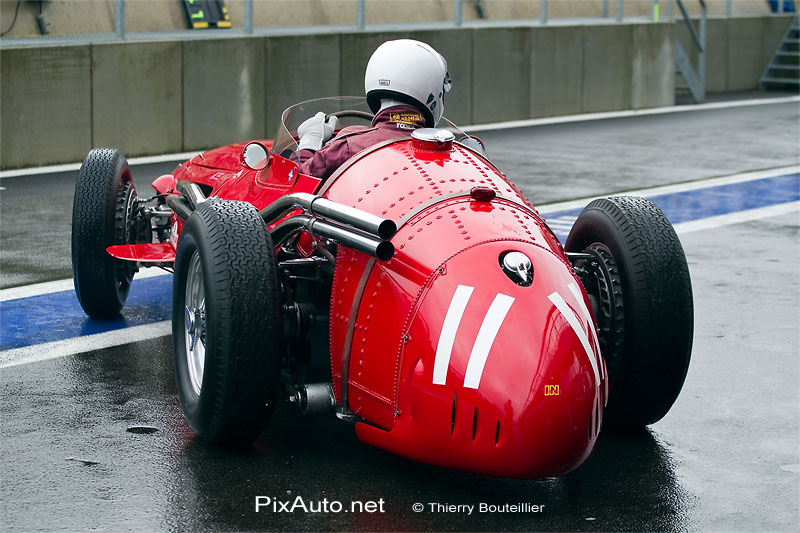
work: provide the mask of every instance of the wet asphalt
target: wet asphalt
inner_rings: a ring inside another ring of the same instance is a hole
[[[567,477],[538,480],[508,480],[455,472],[412,462],[359,443],[351,426],[332,417],[303,417],[285,405],[279,408],[260,440],[244,449],[218,449],[199,442],[184,423],[175,390],[169,337],[0,370],[0,530],[219,531],[298,530],[410,531],[655,530],[795,531],[800,517],[800,215],[796,212],[682,235],[694,286],[696,324],[693,356],[684,390],[668,416],[648,429],[633,433],[604,431],[591,458]],[[496,164],[537,204],[800,163],[800,107],[792,103],[570,124],[481,133]],[[0,180],[0,288],[70,277],[69,230],[75,172]],[[140,195],[148,194],[148,182],[176,165],[162,164],[133,168]],[[254,511],[258,495],[279,503]],[[347,512],[356,501],[368,506],[360,512]],[[292,513],[279,505],[296,504]]]

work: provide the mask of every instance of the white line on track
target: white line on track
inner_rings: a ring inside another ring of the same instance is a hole
[[[63,357],[77,354],[166,336],[171,334],[171,321],[163,321],[150,324],[143,325],[91,335],[24,347],[0,352],[0,369]]]
[[[466,133],[471,133],[492,130],[501,130],[518,128],[609,119],[668,114],[695,111],[711,110],[796,102],[800,102],[800,96],[782,97],[744,100],[688,105],[673,106],[645,109],[592,113],[535,119],[531,119],[466,126],[462,128]]]
[[[79,170],[82,164],[81,162],[22,169],[0,171],[0,179],[13,177],[75,171]],[[153,156],[136,157],[128,159],[129,165],[141,165],[158,163],[173,162],[179,163],[191,159],[203,151],[193,151],[191,152]]]
[[[601,195],[602,196],[646,196],[650,197],[665,194],[669,194],[696,190],[749,181],[795,173],[800,173],[800,165],[793,165],[765,170],[749,172],[670,185]],[[536,207],[543,215],[560,211],[580,208],[584,207],[597,197],[589,197],[539,206]]]
[[[469,133],[493,130],[502,130],[518,128],[601,120],[688,112],[754,106],[800,102],[800,96],[781,97],[740,100],[699,104],[661,107],[656,108],[571,115],[465,126],[461,129]],[[76,171],[80,169],[81,162],[59,165],[12,170],[0,171],[0,179],[14,177],[61,172]],[[132,165],[138,165],[166,162],[182,162],[197,155],[198,151],[170,154],[132,158],[127,161]]]
[[[74,289],[73,279],[71,278],[48,282],[11,288],[0,290],[0,302],[60,292]],[[156,268],[144,268],[135,274],[135,279],[142,279],[170,274],[169,272]]]
[[[731,213],[703,219],[681,223],[674,225],[676,233],[680,235],[703,230],[718,228],[724,226],[792,213],[793,212],[800,212],[800,201],[796,201],[766,207]]]

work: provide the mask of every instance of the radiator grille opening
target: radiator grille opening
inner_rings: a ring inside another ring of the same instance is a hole
[[[452,408],[451,419],[450,434],[452,435],[453,434],[456,416],[457,398],[457,394],[454,392]]]
[[[595,403],[594,416],[595,414],[595,436],[599,433],[600,429],[599,412],[600,411],[599,406],[599,397],[598,399]]]

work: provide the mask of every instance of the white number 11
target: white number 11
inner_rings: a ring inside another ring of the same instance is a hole
[[[463,385],[468,388],[478,389],[485,364],[492,346],[502,324],[515,299],[513,297],[497,293],[489,309],[484,317],[470,355]],[[452,350],[458,328],[474,288],[469,286],[459,285],[450,303],[440,335],[434,362],[433,384],[445,385]]]

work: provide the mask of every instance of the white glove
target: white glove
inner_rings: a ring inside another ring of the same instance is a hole
[[[306,120],[299,126],[297,131],[300,139],[298,146],[299,150],[306,149],[317,151],[333,136],[338,120],[336,116],[329,116],[326,121],[324,112],[319,112],[312,117]]]

